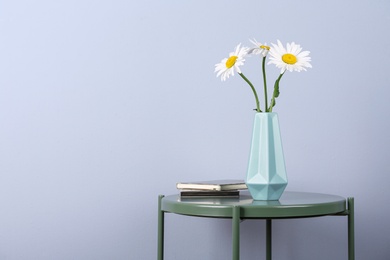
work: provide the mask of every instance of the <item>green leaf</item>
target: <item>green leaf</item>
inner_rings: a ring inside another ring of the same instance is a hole
[[[274,96],[275,98],[279,97],[280,93],[279,88],[279,83],[283,74],[281,74],[275,82],[274,87]]]
[[[276,98],[279,97],[280,93],[279,88],[279,83],[281,79],[284,74],[283,72],[281,75],[280,73],[280,75],[275,82],[274,86],[274,90],[273,95],[270,106],[268,110],[270,112],[272,112],[273,107],[276,105]]]

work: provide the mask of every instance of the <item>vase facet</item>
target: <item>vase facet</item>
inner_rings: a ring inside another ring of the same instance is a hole
[[[254,121],[252,138],[246,181],[249,192],[254,200],[279,200],[288,183],[281,138],[278,117],[277,113],[256,113]]]

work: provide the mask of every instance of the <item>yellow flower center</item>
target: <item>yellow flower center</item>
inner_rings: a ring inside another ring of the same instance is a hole
[[[288,54],[284,54],[282,57],[282,60],[286,63],[291,65],[296,63],[297,61],[297,57],[295,55],[287,53]]]
[[[235,65],[236,61],[238,58],[238,56],[231,56],[231,58],[230,56],[226,62],[226,67],[229,68],[229,69]]]
[[[262,46],[258,46],[262,49],[264,49],[269,51],[270,49],[270,47],[265,45],[260,45]]]

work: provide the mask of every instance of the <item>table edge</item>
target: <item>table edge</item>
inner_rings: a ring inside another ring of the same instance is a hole
[[[245,219],[256,219],[279,218],[298,218],[322,216],[339,214],[347,210],[346,209],[347,199],[337,195],[317,193],[307,193],[310,194],[325,195],[338,197],[340,200],[324,203],[291,205],[287,206],[279,205],[272,206],[272,205],[261,206],[247,205],[216,205],[198,204],[184,203],[180,201],[174,201],[168,200],[163,195],[161,201],[161,210],[165,212],[190,216],[207,217],[228,218],[232,218],[233,208],[238,207],[240,208],[240,218]],[[178,195],[170,195],[166,197],[172,198],[172,196],[180,196]]]

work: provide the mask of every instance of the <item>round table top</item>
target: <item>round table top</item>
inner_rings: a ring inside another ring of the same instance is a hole
[[[340,213],[346,210],[346,199],[340,196],[316,193],[300,192],[285,191],[278,201],[259,201],[253,200],[249,193],[245,191],[241,191],[240,197],[224,198],[181,198],[180,195],[172,195],[163,197],[161,201],[161,209],[165,212],[169,212],[179,214],[195,216],[212,217],[232,217],[233,207],[240,207],[240,218],[293,218],[330,215]]]

